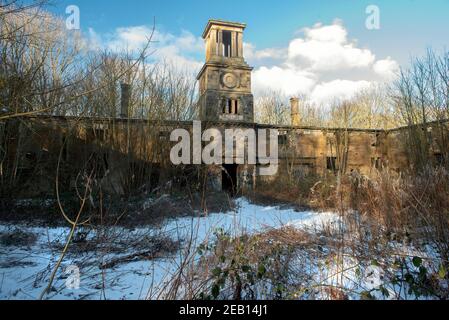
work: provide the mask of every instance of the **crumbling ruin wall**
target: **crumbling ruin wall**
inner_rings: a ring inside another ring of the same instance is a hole
[[[95,162],[99,182],[107,193],[124,194],[131,185],[138,186],[151,179],[154,187],[172,180],[177,168],[170,163],[170,151],[174,143],[170,141],[170,133],[177,128],[184,128],[192,134],[192,122],[151,122],[142,120],[112,119],[77,119],[53,117],[32,117],[24,119],[1,122],[3,155],[2,168],[2,196],[8,195],[7,190],[20,190],[23,196],[33,196],[54,192],[57,163],[60,157],[61,183],[73,187],[79,172],[85,171]],[[218,128],[224,137],[224,130],[228,128],[255,129],[275,129],[279,131],[279,174],[292,175],[299,178],[309,175],[322,175],[335,172],[345,163],[345,172],[357,171],[366,175],[372,174],[375,169],[386,168],[394,172],[400,172],[408,168],[409,164],[406,146],[403,141],[407,129],[399,129],[390,131],[291,127],[285,126],[267,126],[250,123],[211,122],[202,124],[202,130],[212,127]],[[237,169],[237,181],[239,190],[253,188],[257,173],[257,166],[249,165],[239,165]],[[219,166],[210,166],[209,185],[214,188],[220,188],[223,171]],[[437,138],[431,148],[434,158],[444,151],[439,150]],[[276,177],[260,177],[268,181]],[[341,156],[347,152],[346,158]],[[135,177],[141,175],[140,180]]]

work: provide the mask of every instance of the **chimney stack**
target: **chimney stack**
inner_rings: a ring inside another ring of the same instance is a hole
[[[297,98],[292,98],[290,99],[291,107],[291,121],[292,126],[299,126],[300,124],[299,102],[299,99]]]
[[[129,118],[129,112],[131,93],[131,85],[130,85],[126,83],[121,83],[121,110],[120,117],[123,118]]]

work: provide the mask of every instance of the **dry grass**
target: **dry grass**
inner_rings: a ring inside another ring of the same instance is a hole
[[[37,240],[37,236],[35,234],[27,232],[24,231],[17,228],[7,232],[0,233],[0,245],[5,246],[29,246],[33,245],[36,241]]]
[[[324,177],[313,176],[313,175],[294,180],[282,173],[274,181],[266,182],[259,182],[256,189],[250,196],[251,200],[261,205],[286,204],[292,205],[299,210],[304,209],[310,209],[325,210],[330,208],[334,208],[335,202],[336,176],[332,175],[327,175]]]
[[[354,173],[342,177],[340,185],[331,177],[319,180],[313,185],[306,183],[309,191],[281,184],[277,181],[265,185],[256,192],[258,198],[267,201],[274,199],[281,203],[304,203],[317,210],[334,210],[344,216],[345,228],[334,234],[313,235],[290,228],[271,230],[255,236],[236,239],[222,239],[200,266],[207,271],[210,287],[214,268],[224,265],[221,256],[230,257],[237,265],[246,264],[257,267],[261,262],[261,257],[268,257],[274,263],[268,267],[275,271],[262,280],[271,284],[281,282],[284,286],[281,296],[274,290],[269,293],[268,298],[346,299],[351,292],[343,285],[347,273],[358,269],[362,270],[374,263],[385,271],[386,286],[390,285],[390,297],[404,298],[422,295],[440,299],[448,298],[449,264],[449,172],[443,168],[428,168],[418,174],[403,176],[391,173],[387,170],[380,171],[370,177]],[[221,298],[247,297],[248,291],[242,291],[232,279],[223,290]],[[310,269],[323,261],[327,265],[320,270],[321,283],[311,279]],[[367,290],[358,296],[362,299],[371,299],[372,290]],[[328,278],[337,278],[336,284],[325,284]],[[388,298],[385,287],[379,287],[383,295]],[[356,261],[348,266],[348,257]],[[281,263],[284,269],[274,268]],[[298,269],[298,259],[303,262]],[[414,248],[410,253],[407,248]]]
[[[351,190],[351,204],[362,216],[374,222],[372,232],[378,233],[382,230],[387,235],[394,235],[397,240],[404,239],[417,242],[428,243],[436,247],[439,255],[447,268],[449,255],[449,172],[443,168],[428,168],[417,176],[395,177],[386,171],[380,172],[372,179],[359,176],[354,178]]]

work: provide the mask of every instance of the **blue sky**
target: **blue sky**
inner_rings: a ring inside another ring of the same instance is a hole
[[[249,25],[246,34],[246,39],[260,48],[281,46],[285,46],[297,30],[319,22],[330,23],[337,18],[343,20],[351,38],[357,39],[361,46],[368,46],[380,54],[392,56],[402,62],[410,56],[422,53],[426,47],[432,46],[439,50],[446,45],[449,38],[449,0],[328,0],[315,1],[311,0],[239,0],[214,1],[206,0],[131,0],[126,1],[108,0],[56,0],[52,11],[63,15],[66,6],[72,4],[79,5],[81,12],[81,26],[84,30],[90,27],[101,33],[109,32],[118,27],[145,25],[151,24],[155,16],[159,28],[175,34],[187,29],[194,34],[201,35],[208,18],[219,18],[245,22]],[[372,3],[380,7],[381,13],[381,29],[377,31],[368,31],[364,25],[366,17],[365,8]]]
[[[140,34],[144,34],[156,19],[158,36],[161,40],[159,58],[164,55],[188,62],[190,66],[197,67],[203,60],[203,50],[200,37],[208,19],[214,18],[248,23],[244,41],[247,45],[246,54],[249,62],[255,67],[253,86],[264,87],[264,80],[271,78],[287,79],[285,86],[271,88],[291,95],[295,91],[309,93],[313,91],[349,91],[353,88],[365,87],[368,83],[381,82],[380,72],[385,74],[407,64],[411,56],[421,56],[429,46],[437,50],[447,49],[449,24],[449,0],[322,0],[318,1],[308,0],[224,0],[220,1],[192,0],[130,0],[126,1],[106,0],[55,0],[50,10],[63,17],[67,5],[78,5],[81,13],[81,29],[103,46],[111,48],[120,46],[125,39],[134,39]],[[381,30],[369,30],[364,26],[367,16],[365,12],[367,5],[377,5],[380,10]],[[338,61],[335,66],[326,66],[314,60],[314,54],[319,58]],[[342,38],[332,45],[328,39],[322,39],[327,34]],[[291,87],[291,80],[299,84],[297,89]],[[351,64],[351,59],[360,59],[361,63]],[[325,54],[325,50],[333,50],[333,55]]]

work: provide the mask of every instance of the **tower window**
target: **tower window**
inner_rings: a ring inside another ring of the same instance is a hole
[[[232,106],[231,113],[234,114],[238,114],[238,100],[232,100]]]
[[[239,57],[239,51],[238,53],[239,49],[239,45],[238,34],[236,36],[235,42],[236,50],[235,48],[236,53],[236,57]]]
[[[216,43],[213,45],[217,46],[215,48],[216,51],[215,51],[218,55],[219,53],[220,48],[219,39],[219,32],[220,31],[216,30]]]
[[[232,55],[232,33],[229,31],[224,31],[222,32],[223,50],[223,55],[226,57],[231,57]]]
[[[223,113],[226,114],[238,114],[239,104],[237,99],[227,99],[224,108]]]

